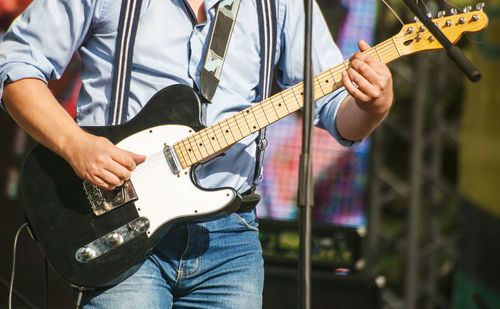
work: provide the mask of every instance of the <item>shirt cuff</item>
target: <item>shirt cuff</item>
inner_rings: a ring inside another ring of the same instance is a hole
[[[3,90],[6,83],[13,82],[23,79],[28,78],[34,78],[39,79],[47,83],[47,80],[43,73],[35,67],[31,65],[16,63],[12,63],[4,66],[0,68],[0,98],[4,97],[3,96]],[[0,100],[0,107],[5,110],[3,100]]]
[[[354,141],[348,140],[341,136],[337,129],[336,124],[336,119],[337,113],[342,101],[347,97],[348,93],[344,89],[340,89],[326,97],[319,100],[333,100],[328,104],[323,105],[321,112],[319,117],[315,119],[315,125],[322,128],[326,129],[337,141],[341,145],[345,147],[352,147],[362,142],[362,140]],[[333,101],[338,102],[334,105]]]

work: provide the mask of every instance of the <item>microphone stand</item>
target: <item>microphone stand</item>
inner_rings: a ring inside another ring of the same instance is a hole
[[[408,7],[415,15],[435,37],[439,41],[446,51],[448,55],[457,65],[472,82],[478,82],[481,78],[481,74],[479,70],[470,62],[459,48],[451,43],[447,38],[424,12],[425,12],[425,8],[423,5],[423,0],[419,1],[417,6],[414,0],[403,0]]]
[[[299,261],[299,304],[298,308],[303,309],[310,309],[311,289],[311,216],[313,200],[312,161],[310,152],[314,109],[313,108],[313,96],[312,79],[313,77],[311,55],[312,27],[312,0],[304,0],[305,12],[305,33],[304,56],[304,95],[302,145],[302,152],[300,156],[298,199],[298,208],[299,230],[300,235],[299,242],[300,252]]]

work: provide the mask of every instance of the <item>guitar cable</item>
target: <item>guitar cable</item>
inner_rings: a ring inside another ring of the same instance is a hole
[[[79,289],[76,300],[75,305],[75,309],[79,309],[79,307],[80,307],[83,294],[83,290],[81,289]]]
[[[9,298],[8,305],[9,309],[12,309],[12,301],[13,289],[15,273],[16,256],[17,248],[17,242],[20,234],[22,230],[28,227],[28,223],[25,222],[19,227],[17,231],[14,239],[13,252],[13,256],[12,267],[10,283],[9,288]]]
[[[12,309],[12,298],[14,291],[14,283],[16,264],[17,245],[19,236],[23,229],[27,229],[31,235],[27,222],[24,222],[18,229],[15,235],[13,246],[13,255],[11,275],[9,286],[9,291],[8,308]],[[49,292],[48,273],[48,261],[44,256],[44,281],[45,283],[44,292],[45,308],[48,309],[48,296]],[[83,291],[80,289],[77,296],[75,307],[77,309],[80,307]],[[26,305],[33,309],[39,309],[32,304],[26,299],[16,291],[16,294],[24,301]]]

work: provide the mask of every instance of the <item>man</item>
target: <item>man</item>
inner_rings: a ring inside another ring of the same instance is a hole
[[[136,166],[145,160],[145,156],[119,149],[104,137],[92,136],[77,125],[107,125],[115,45],[121,1],[111,0],[38,0],[33,3],[13,25],[0,46],[0,91],[4,107],[20,125],[37,140],[67,160],[80,177],[104,189],[113,189],[128,179]],[[85,308],[165,308],[169,307],[218,308],[259,308],[262,301],[263,267],[255,211],[241,211],[225,217],[201,223],[179,224],[169,232],[138,271],[123,282],[111,287],[84,292],[82,303]],[[167,86],[180,83],[200,89],[200,73],[218,0],[145,0],[142,5],[135,44],[127,119],[132,118],[155,92]],[[368,56],[357,53],[351,59],[351,68],[341,77],[346,90],[339,90],[315,103],[316,124],[326,129],[344,145],[350,145],[368,135],[385,117],[393,101],[392,78],[387,66]],[[243,0],[241,4],[220,81],[212,103],[204,104],[203,115],[205,125],[211,125],[258,101],[255,89],[259,81],[259,31],[255,0]],[[278,83],[284,88],[301,81],[302,73],[304,14],[302,0],[276,0],[278,38],[274,62],[278,71]],[[205,188],[232,187],[242,194],[250,189],[254,180],[256,144],[254,134],[233,145],[224,155],[207,162],[196,169],[195,175],[199,184]],[[77,105],[76,123],[60,106],[45,85],[48,79],[59,77],[77,48],[82,61],[82,87]],[[315,73],[322,72],[343,60],[333,41],[316,4],[314,14],[313,62]],[[358,45],[362,51],[370,47],[361,41]]]

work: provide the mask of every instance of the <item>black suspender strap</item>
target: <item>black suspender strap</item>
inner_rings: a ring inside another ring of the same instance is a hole
[[[205,62],[200,74],[200,91],[203,97],[210,103],[215,93],[220,80],[222,69],[236,19],[240,4],[240,0],[221,0],[219,3],[211,31],[209,43],[205,57]]]
[[[128,102],[130,87],[131,71],[133,51],[138,23],[142,2],[142,0],[122,0],[118,30],[117,40],[116,40],[112,90],[108,116],[108,125],[117,125],[122,123],[127,120],[128,112]]]
[[[273,0],[256,0],[259,23],[260,49],[260,57],[261,61],[260,68],[260,82],[257,91],[258,102],[266,99],[270,96],[272,86],[276,48],[277,32],[277,23],[275,1]],[[254,187],[259,182],[261,177],[264,154],[264,150],[267,146],[267,141],[265,137],[266,127],[260,130],[257,140],[257,147],[256,164],[254,178]]]

